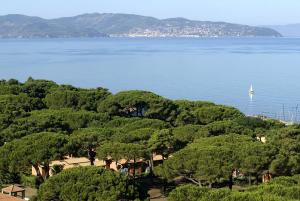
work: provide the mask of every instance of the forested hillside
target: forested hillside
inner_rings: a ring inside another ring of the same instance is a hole
[[[300,125],[287,126],[275,120],[263,120],[259,118],[247,117],[235,108],[202,101],[170,100],[150,92],[133,90],[113,94],[104,88],[83,89],[68,85],[58,85],[53,81],[29,79],[23,83],[13,79],[0,81],[0,185],[18,183],[39,188],[37,197],[32,199],[41,201],[50,200],[66,201],[71,200],[85,201],[92,200],[106,201],[125,200],[148,200],[147,190],[158,179],[165,195],[171,201],[289,201],[300,200]],[[87,157],[90,149],[95,149],[98,159],[117,161],[121,159],[136,161],[141,160],[153,162],[153,154],[162,155],[162,163],[152,166],[149,174],[141,174],[125,175],[119,172],[97,167],[81,167],[59,171],[54,176],[46,175],[31,176],[31,168],[37,168],[42,165],[47,171],[52,160],[61,160],[66,156]],[[273,177],[269,183],[262,184],[262,177],[267,174]]]

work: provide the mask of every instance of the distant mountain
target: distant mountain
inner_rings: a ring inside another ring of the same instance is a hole
[[[32,38],[85,37],[281,37],[281,34],[271,28],[258,27],[220,22],[198,21],[194,21],[182,18],[173,18],[160,20],[155,18],[128,14],[96,14],[86,14],[73,17],[68,17],[53,19],[45,19],[37,17],[33,17],[22,15],[12,15],[0,16],[0,38]]]
[[[47,38],[68,37],[99,37],[108,36],[100,32],[91,28],[72,26],[72,24],[67,25],[59,22],[59,20],[48,20],[37,17],[32,17],[21,15],[8,15],[4,16],[0,16],[0,38],[44,38],[49,37]]]
[[[265,26],[267,27],[275,30],[282,34],[283,36],[288,37],[300,37],[300,23],[298,24],[281,25],[269,26]]]

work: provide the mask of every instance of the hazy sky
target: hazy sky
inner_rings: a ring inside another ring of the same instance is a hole
[[[0,9],[0,15],[11,14],[22,14],[38,16],[48,18],[52,18],[64,16],[71,16],[86,13],[96,12],[103,13],[130,13],[158,17],[158,18],[181,17],[200,20],[223,21],[256,25],[286,24],[291,23],[300,23],[300,0],[1,0]]]

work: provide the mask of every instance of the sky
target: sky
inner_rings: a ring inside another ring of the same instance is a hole
[[[68,16],[73,16],[85,13],[125,13],[151,16],[159,18],[182,17],[196,20],[223,21],[235,23],[254,25],[274,25],[285,24],[300,23],[300,0],[1,0],[0,11],[0,15],[13,14],[22,14],[47,18],[54,18]]]

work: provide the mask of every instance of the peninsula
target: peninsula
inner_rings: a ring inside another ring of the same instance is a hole
[[[45,19],[38,17],[34,17],[22,15],[10,15],[0,16],[0,38],[55,38],[88,37],[281,37],[280,33],[270,28],[250,26],[223,22],[197,21],[190,20],[183,18],[175,18],[163,19],[161,20],[156,18],[129,14],[116,14],[106,13],[104,14],[94,13],[92,14],[85,14],[77,16],[52,19]]]

